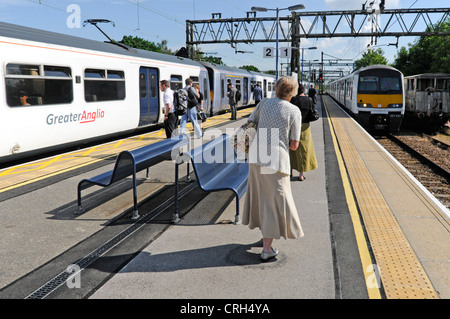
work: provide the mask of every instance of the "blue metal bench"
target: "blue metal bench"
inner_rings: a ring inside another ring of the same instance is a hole
[[[119,154],[116,160],[113,170],[100,174],[92,178],[81,180],[78,185],[78,214],[84,213],[81,203],[81,191],[95,185],[103,187],[107,187],[120,180],[132,175],[133,179],[134,212],[131,218],[136,219],[139,217],[137,203],[137,186],[136,173],[147,168],[147,178],[149,171],[149,167],[165,160],[174,159],[180,154],[180,148],[185,145],[189,144],[189,137],[183,134],[178,136],[158,142],[130,151],[124,151]],[[177,197],[178,187],[178,177],[176,180],[175,191]],[[178,163],[176,166],[176,175],[178,176]]]
[[[240,223],[240,218],[239,201],[246,192],[249,168],[248,163],[238,160],[234,149],[230,142],[230,138],[226,133],[203,145],[192,150],[187,154],[190,158],[199,185],[202,190],[209,192],[227,190],[233,190],[236,200],[236,209],[235,224]]]

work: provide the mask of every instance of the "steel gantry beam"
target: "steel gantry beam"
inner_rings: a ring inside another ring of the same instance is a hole
[[[387,9],[382,11],[378,9],[343,11],[294,12],[291,16],[280,17],[279,31],[279,42],[290,42],[295,38],[361,37],[373,37],[390,36],[394,37],[409,36],[437,36],[450,35],[449,31],[439,31],[439,26],[450,17],[450,8],[423,8],[419,9]],[[186,46],[198,44],[227,43],[233,45],[239,43],[276,42],[276,17],[268,17],[260,18],[255,15],[253,17],[203,20],[186,20]],[[424,21],[425,26],[420,21]]]

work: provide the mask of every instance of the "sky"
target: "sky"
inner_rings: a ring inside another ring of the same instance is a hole
[[[111,24],[98,24],[114,40],[120,41],[124,35],[137,36],[156,43],[166,40],[169,48],[176,51],[186,44],[186,20],[202,20],[211,19],[213,13],[221,13],[222,18],[244,18],[252,6],[271,8],[285,8],[298,4],[305,4],[303,12],[318,11],[360,10],[365,0],[222,0],[218,1],[206,0],[0,0],[0,21],[40,29],[101,41],[106,41],[105,37],[92,25],[83,26],[83,21],[90,19],[108,19],[114,22],[115,26]],[[356,59],[360,59],[370,43],[370,38],[328,38],[324,39],[301,39],[301,48],[318,47],[313,50],[304,50],[304,61],[320,60],[323,51],[325,58]],[[228,44],[206,44],[200,46],[201,50],[214,56],[221,56],[226,65],[237,67],[244,65],[254,65],[262,71],[275,70],[275,58],[263,58],[263,46],[275,46],[275,43],[266,44],[239,44],[237,49],[248,53],[238,53]],[[442,8],[447,0],[386,0],[385,9],[410,8]],[[400,37],[398,49],[390,44],[397,42],[395,37],[380,37],[375,48],[381,48],[389,63],[393,63],[399,48],[415,41],[416,37]],[[257,12],[257,17],[275,17],[275,11]],[[280,16],[289,16],[289,10],[280,11]],[[289,63],[288,59],[280,59],[280,63]],[[350,68],[344,67],[344,72],[351,72]],[[285,43],[280,43],[280,47],[288,45]]]

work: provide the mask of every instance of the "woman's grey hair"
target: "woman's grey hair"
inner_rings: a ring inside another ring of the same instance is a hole
[[[297,94],[298,88],[298,83],[296,79],[294,77],[290,76],[284,76],[280,78],[279,78],[275,85],[276,91],[276,96],[281,99],[291,98],[293,96]]]

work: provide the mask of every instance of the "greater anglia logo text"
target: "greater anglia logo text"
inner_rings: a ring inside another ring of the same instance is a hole
[[[94,122],[94,121],[105,116],[105,112],[100,109],[96,109],[98,110],[92,112],[84,111],[81,113],[73,113],[62,115],[48,114],[46,121],[47,125],[65,124],[66,123],[77,122],[81,124]]]

